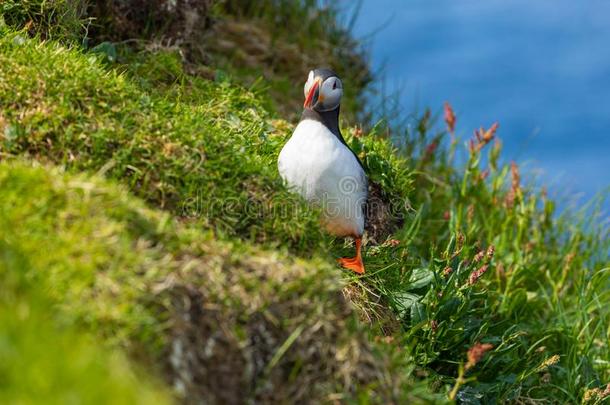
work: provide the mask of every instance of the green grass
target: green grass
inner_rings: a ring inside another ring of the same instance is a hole
[[[256,84],[263,76],[273,110],[292,120],[298,117],[302,86],[294,86],[294,82],[301,82],[313,66],[333,67],[351,86],[346,88],[343,100],[344,116],[354,123],[370,114],[362,100],[374,77],[367,62],[367,48],[350,34],[350,27],[340,23],[340,15],[351,13],[348,25],[352,25],[359,9],[357,5],[340,5],[312,0],[251,1],[237,0],[199,0],[191,4],[173,6],[162,0],[124,0],[120,2],[109,0],[92,1],[84,0],[6,0],[0,6],[1,24],[17,30],[24,29],[30,35],[101,51],[123,48],[142,50],[163,49],[179,52],[189,71],[201,77],[230,76],[237,82],[246,86]]]
[[[1,151],[10,154],[25,154],[77,170],[103,171],[110,178],[121,178],[139,197],[177,214],[186,216],[219,233],[275,244],[298,246],[303,253],[313,249],[320,239],[316,216],[282,187],[276,173],[274,155],[288,133],[275,130],[254,94],[227,83],[216,84],[196,78],[186,91],[174,86],[172,93],[158,94],[143,92],[125,76],[104,68],[93,54],[84,57],[53,44],[39,45],[30,41],[20,45],[20,36],[10,36],[2,40],[0,99],[3,108],[4,140]],[[288,222],[267,213],[287,209],[303,214]],[[29,64],[27,60],[41,59],[41,64]]]
[[[162,389],[151,390],[152,383],[162,379],[176,387],[175,396],[234,403],[237,397],[281,402],[289,399],[334,397],[346,399],[370,392],[381,400],[416,398],[427,394],[410,380],[410,374],[393,370],[408,370],[408,363],[385,344],[370,342],[349,305],[342,299],[339,273],[318,259],[295,261],[275,252],[264,251],[241,243],[220,243],[208,232],[176,222],[167,213],[146,207],[122,188],[91,176],[71,175],[52,167],[16,161],[0,164],[0,200],[2,305],[1,317],[3,328],[0,349],[2,356],[0,398],[38,402],[51,398],[59,402],[70,396],[82,402],[111,402],[115,397],[130,403],[133,397],[146,404],[154,394],[160,402]],[[149,372],[136,375],[126,366],[124,353]]]
[[[424,114],[405,132],[387,135],[382,125],[361,136],[355,128],[344,128],[346,139],[405,220],[404,226],[379,245],[365,247],[366,276],[359,278],[335,268],[333,259],[350,249],[318,231],[317,215],[282,186],[275,167],[276,156],[293,127],[270,112],[272,103],[265,89],[240,87],[240,77],[222,76],[211,82],[190,74],[176,51],[139,52],[120,47],[118,64],[101,55],[25,37],[23,33],[4,30],[0,42],[0,157],[7,162],[0,165],[1,251],[27,264],[5,266],[4,277],[13,277],[17,267],[51,310],[42,326],[67,351],[62,339],[76,339],[89,352],[91,339],[101,339],[104,349],[148,368],[151,375],[136,377],[144,381],[165,378],[178,396],[210,397],[226,402],[235,398],[221,396],[247,386],[249,398],[263,402],[308,398],[361,402],[442,401],[450,397],[464,403],[600,403],[604,385],[610,381],[610,276],[608,223],[592,211],[558,216],[553,203],[541,190],[521,180],[517,169],[502,163],[500,143],[468,151]],[[468,364],[467,352],[479,342],[494,346],[477,362]],[[15,333],[32,334],[30,322],[14,318]],[[455,153],[464,153],[468,162],[462,169],[451,162]],[[59,365],[47,364],[49,374],[60,373]],[[388,138],[403,146],[396,150]]]
[[[63,209],[67,198],[83,199],[87,183],[72,184],[74,194],[70,195],[59,190],[59,178],[54,179],[43,169],[0,163],[0,192],[2,196],[0,215],[0,280],[2,287],[0,294],[0,381],[0,403],[63,403],[75,401],[90,403],[169,403],[168,391],[151,378],[145,378],[138,366],[135,370],[121,351],[111,350],[109,344],[100,344],[93,328],[74,328],[76,318],[97,323],[109,324],[132,309],[115,300],[116,294],[103,296],[104,301],[97,301],[99,289],[92,288],[95,271],[103,267],[112,267],[99,262],[109,262],[113,251],[94,242],[93,230],[107,236],[111,223],[99,228],[99,215],[84,215],[83,208],[88,204],[72,203],[73,212]],[[118,339],[116,330],[103,336],[106,342]],[[98,273],[100,280],[105,273]]]
[[[31,273],[54,305],[53,320],[96,336],[111,349],[125,351],[129,357],[177,388],[177,397],[214,398],[220,402],[235,400],[225,396],[238,392],[255,399],[281,401],[290,398],[354,398],[371,394],[383,399],[437,398],[412,381],[412,365],[388,344],[372,342],[341,294],[343,286],[331,255],[321,245],[329,240],[318,231],[317,215],[284,189],[275,173],[275,157],[291,127],[285,121],[270,121],[257,96],[228,82],[213,83],[197,80],[172,85],[160,71],[174,71],[175,59],[163,53],[156,61],[144,60],[143,76],[135,63],[123,75],[107,69],[101,57],[7,33],[0,41],[4,66],[2,73],[14,85],[0,87],[3,159],[11,161],[1,166],[2,219],[3,239],[31,261]],[[75,175],[82,170],[116,180],[157,209],[149,209],[122,189],[90,176]],[[223,202],[225,197],[235,208],[204,209],[206,202]],[[262,217],[243,210],[252,205],[267,210]],[[388,186],[401,184],[390,172],[384,178]],[[45,63],[30,71],[29,57]],[[21,158],[45,163],[46,167],[33,167]],[[289,260],[287,251],[307,259]],[[392,157],[385,165],[398,167],[399,162]],[[252,243],[275,251],[260,252]],[[389,147],[378,144],[379,155]],[[167,134],[159,133],[158,126],[167,128]],[[274,224],[283,221],[284,231]],[[48,373],[58,372],[48,365]]]
[[[158,384],[135,373],[123,355],[100,347],[96,344],[95,340],[84,331],[67,330],[49,318],[47,306],[37,293],[25,293],[19,289],[20,298],[11,296],[10,301],[3,299],[0,309],[0,321],[2,328],[0,335],[0,356],[2,360],[0,371],[2,378],[0,385],[0,402],[15,404],[27,404],[34,403],[61,404],[77,400],[85,403],[128,404],[169,403],[169,393]],[[12,295],[14,286],[8,286],[2,269],[3,295]],[[4,246],[1,251],[4,256],[0,268],[6,265],[15,266],[14,262],[4,263],[5,257],[14,253]],[[23,271],[24,267],[12,270]]]
[[[31,35],[38,35],[47,39],[63,40],[70,43],[81,44],[86,36],[86,29],[89,22],[85,17],[86,5],[85,1],[59,0],[48,1],[42,0],[4,0],[0,6],[0,26],[7,25],[12,28],[26,31]]]
[[[408,336],[406,340],[418,362],[434,370],[433,380],[453,384],[457,364],[464,361],[464,352],[477,341],[491,343],[495,348],[479,368],[470,371],[475,378],[456,396],[463,401],[481,400],[503,402],[509,401],[548,400],[563,403],[579,403],[586,389],[606,383],[609,378],[608,347],[610,311],[606,308],[610,293],[608,225],[597,213],[583,223],[577,216],[554,219],[553,203],[534,188],[519,184],[516,173],[510,176],[508,166],[497,165],[500,147],[489,147],[489,177],[482,181],[481,154],[473,151],[464,172],[456,172],[424,156],[415,164],[420,172],[415,178],[416,195],[410,199],[418,211],[418,218],[411,228],[396,235],[403,243],[393,250],[393,256],[402,260],[391,261],[382,253],[368,262],[380,269],[362,288],[374,289],[384,296],[396,313],[401,314]],[[468,281],[472,273],[486,265],[486,274],[473,284]],[[559,355],[559,362],[549,367],[543,367],[544,360]],[[493,245],[493,257],[485,253],[478,259],[477,253],[487,251]]]

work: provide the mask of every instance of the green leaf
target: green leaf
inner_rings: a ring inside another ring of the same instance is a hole
[[[418,303],[421,298],[421,296],[412,293],[404,292],[399,292],[394,295],[394,300],[396,304],[399,317],[404,317],[414,304]]]
[[[448,319],[457,312],[461,301],[459,298],[453,297],[443,304],[439,310],[436,319],[439,321]]]
[[[427,321],[428,318],[426,309],[424,305],[418,302],[415,302],[411,307],[411,324],[413,325],[421,323]]]
[[[413,270],[409,279],[409,284],[407,290],[409,291],[419,289],[428,286],[434,280],[434,275],[432,271],[428,269],[424,268],[419,268]]]
[[[108,62],[112,62],[116,61],[117,57],[117,53],[115,45],[113,43],[105,41],[92,48],[91,52],[102,55]]]

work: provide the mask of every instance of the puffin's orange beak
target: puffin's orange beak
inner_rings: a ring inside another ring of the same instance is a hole
[[[308,93],[304,103],[304,108],[311,108],[313,97],[319,86],[319,80],[315,80],[311,88]]]

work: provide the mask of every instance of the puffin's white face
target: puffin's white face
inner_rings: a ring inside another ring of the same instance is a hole
[[[314,82],[314,74],[313,70],[309,72],[308,78],[304,86],[304,95],[306,99],[312,86]]]
[[[305,84],[304,88],[305,102],[304,107],[308,107],[320,112],[328,111],[336,109],[339,106],[343,92],[343,88],[341,80],[335,76],[328,77],[323,82],[322,77],[317,77],[314,75],[314,71],[310,71],[307,82]]]

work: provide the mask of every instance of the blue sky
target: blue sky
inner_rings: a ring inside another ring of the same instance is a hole
[[[499,121],[506,159],[515,160],[540,176],[539,182],[549,186],[550,192],[561,198],[572,198],[581,194],[581,201],[610,186],[610,1],[600,0],[575,1],[567,0],[364,0],[354,31],[357,37],[366,37],[375,31],[370,43],[373,63],[376,69],[382,67],[389,89],[401,89],[401,104],[407,113],[428,106],[439,112],[444,101],[449,101],[458,113],[458,126],[463,138],[470,137],[474,128]]]

